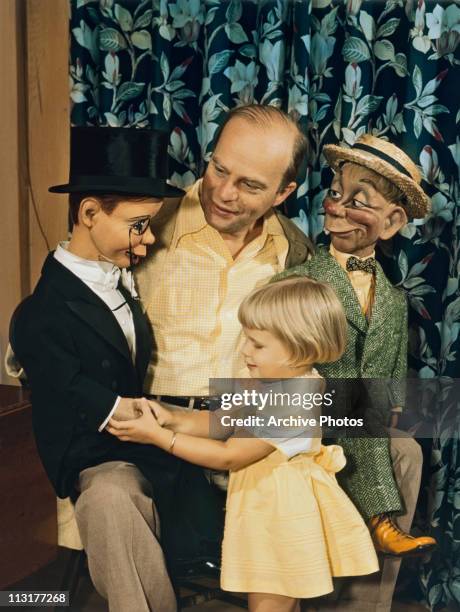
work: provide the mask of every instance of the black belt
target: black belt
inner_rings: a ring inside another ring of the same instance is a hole
[[[215,402],[217,398],[206,396],[196,397],[198,396],[179,396],[157,395],[150,395],[149,398],[166,403],[190,409],[207,410],[211,409],[212,402]]]

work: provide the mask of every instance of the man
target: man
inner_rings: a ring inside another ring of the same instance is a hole
[[[265,283],[274,274],[290,266],[304,262],[313,250],[308,238],[290,221],[275,210],[296,188],[295,178],[301,162],[306,154],[306,139],[292,120],[275,107],[251,105],[237,108],[229,113],[222,128],[213,154],[203,178],[192,185],[183,199],[165,203],[165,209],[152,228],[158,240],[137,272],[138,289],[145,309],[154,329],[155,351],[148,370],[145,391],[171,404],[187,408],[196,408],[206,404],[210,378],[235,377],[244,365],[240,353],[241,337],[237,311],[242,300],[256,285]]]
[[[108,601],[111,612],[142,611],[175,612],[176,603],[159,540],[158,513],[162,523],[162,538],[175,502],[172,494],[185,470],[190,484],[189,467],[172,456],[146,446],[121,443],[103,430],[112,415],[114,419],[133,418],[134,398],[142,396],[142,385],[152,346],[151,332],[137,300],[130,274],[125,270],[145,256],[147,246],[154,242],[149,220],[159,211],[164,197],[183,193],[167,184],[167,135],[150,130],[72,127],[71,142],[71,168],[69,184],[51,187],[50,191],[70,194],[70,214],[74,225],[70,242],[61,244],[46,259],[40,280],[32,295],[18,307],[11,324],[11,345],[25,372],[32,391],[33,420],[38,449],[48,475],[59,497],[71,496],[75,502],[76,517],[94,586]],[[208,485],[201,474],[193,481],[205,497]]]

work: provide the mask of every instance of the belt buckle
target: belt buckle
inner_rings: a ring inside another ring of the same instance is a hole
[[[195,402],[198,403],[196,407],[200,410],[209,410],[210,408],[211,399],[207,397],[202,396],[202,397],[195,398]]]

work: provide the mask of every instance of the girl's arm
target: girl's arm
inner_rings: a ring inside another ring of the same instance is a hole
[[[207,438],[210,432],[210,414],[208,410],[197,411],[171,410],[167,409],[161,404],[156,401],[148,400],[148,403],[156,418],[159,425],[177,433],[184,433],[195,436]]]
[[[160,426],[151,412],[146,400],[140,400],[139,405],[142,411],[142,416],[136,420],[119,422],[112,419],[106,430],[123,441],[153,444],[180,458],[201,466],[219,470],[238,470],[270,454],[275,448],[265,441],[255,438],[231,438],[226,441],[222,441],[205,439],[179,432],[173,432]]]

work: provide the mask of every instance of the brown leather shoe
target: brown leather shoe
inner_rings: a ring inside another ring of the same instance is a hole
[[[434,538],[428,536],[414,537],[404,532],[395,524],[390,516],[386,514],[381,514],[371,518],[369,522],[369,527],[374,544],[377,551],[385,554],[399,557],[414,556],[422,554],[432,550],[438,545]]]

